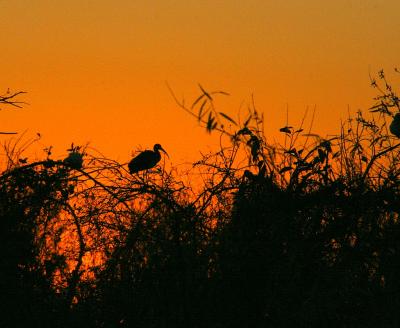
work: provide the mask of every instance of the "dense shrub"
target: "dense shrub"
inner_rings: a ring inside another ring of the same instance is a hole
[[[371,81],[380,93],[369,114],[358,113],[341,126],[339,134],[328,138],[305,132],[303,127],[283,126],[280,131],[286,138],[284,145],[268,144],[263,133],[263,118],[252,104],[246,118],[240,121],[218,111],[214,99],[223,92],[208,92],[201,86],[201,94],[189,108],[178,102],[181,107],[195,116],[208,132],[221,134],[221,149],[214,154],[205,155],[185,173],[163,164],[147,172],[130,175],[125,166],[99,155],[93,151],[72,145],[64,161],[53,161],[49,150],[45,161],[30,163],[19,154],[13,157],[8,146],[8,162],[0,177],[0,237],[3,245],[0,263],[1,311],[1,326],[129,327],[285,327],[290,326],[397,327],[399,323],[400,288],[399,167],[399,144],[392,122],[400,110],[397,96],[381,71],[378,81]]]

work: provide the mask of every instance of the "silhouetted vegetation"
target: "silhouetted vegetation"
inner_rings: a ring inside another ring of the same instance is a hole
[[[214,97],[223,96],[223,92],[209,92],[200,86],[200,96],[189,106],[175,98],[179,106],[194,116],[207,131],[221,134],[221,147],[216,153],[205,155],[185,172],[166,165],[164,160],[149,171],[130,174],[126,165],[104,157],[90,149],[72,145],[65,160],[52,160],[50,147],[44,160],[32,163],[9,141],[5,146],[6,163],[0,177],[0,239],[2,243],[0,263],[0,327],[7,327],[364,327],[398,327],[400,323],[400,225],[399,141],[393,123],[400,110],[399,99],[381,71],[377,81],[371,81],[379,93],[369,113],[359,112],[342,124],[336,136],[322,137],[303,127],[284,126],[279,130],[285,137],[284,145],[268,143],[263,132],[263,118],[252,101],[245,119],[233,118],[217,109]]]
[[[2,110],[4,106],[5,107],[10,107],[19,108],[23,107],[21,106],[27,103],[17,100],[18,96],[25,93],[26,92],[20,91],[16,92],[12,92],[8,89],[6,93],[4,94],[0,94],[0,110]],[[0,134],[17,134],[14,132],[7,132],[1,131]]]

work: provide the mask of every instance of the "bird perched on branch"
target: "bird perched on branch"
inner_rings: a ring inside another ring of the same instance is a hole
[[[397,113],[394,117],[393,121],[392,122],[389,127],[391,133],[398,137],[400,137],[400,113]]]
[[[160,144],[155,144],[153,148],[153,152],[152,150],[146,150],[142,152],[135,157],[130,161],[128,165],[129,171],[131,174],[136,173],[143,170],[147,170],[153,168],[160,161],[161,157],[160,150],[166,154],[169,157],[166,151],[164,150]]]

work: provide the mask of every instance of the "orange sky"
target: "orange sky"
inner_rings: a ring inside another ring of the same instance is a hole
[[[248,101],[253,92],[259,110],[265,112],[267,136],[274,137],[285,123],[287,105],[291,125],[299,122],[307,107],[317,107],[314,130],[323,134],[338,131],[340,120],[346,118],[348,105],[352,111],[370,106],[375,92],[369,85],[369,74],[383,68],[388,72],[400,64],[400,0],[296,0],[198,1],[68,0],[1,0],[0,5],[1,72],[0,90],[23,90],[29,92],[23,99],[30,103],[21,110],[5,110],[1,111],[0,130],[26,132],[28,137],[40,132],[43,136],[42,145],[54,145],[57,153],[63,153],[73,140],[76,144],[89,143],[105,154],[121,161],[127,161],[136,146],[150,147],[157,142],[162,144],[175,164],[197,157],[198,151],[207,151],[208,145],[217,143],[217,138],[206,134],[195,121],[176,106],[165,85],[167,80],[178,95],[184,95],[189,99],[195,95],[198,81],[207,89],[223,89],[233,95],[220,104],[224,111],[234,116],[241,103]]]

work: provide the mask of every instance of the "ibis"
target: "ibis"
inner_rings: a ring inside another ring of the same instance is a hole
[[[142,152],[135,157],[130,161],[128,165],[129,171],[132,174],[136,173],[140,171],[147,170],[153,168],[160,161],[161,157],[160,150],[166,154],[168,156],[167,152],[164,150],[160,144],[155,144],[153,148],[153,150],[146,150]]]

